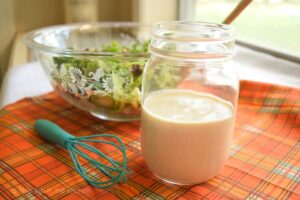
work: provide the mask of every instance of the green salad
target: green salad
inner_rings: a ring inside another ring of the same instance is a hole
[[[52,75],[55,88],[81,100],[92,104],[97,107],[110,109],[108,110],[122,115],[139,115],[140,111],[142,74],[147,57],[141,58],[125,58],[120,56],[92,57],[88,56],[84,57],[72,56],[62,56],[60,57],[54,57],[53,59],[55,66]],[[101,46],[100,52],[131,53],[147,53],[149,41],[142,43],[133,43],[130,45],[125,46],[115,41],[110,44]],[[165,68],[163,74],[159,74],[154,77],[158,85],[164,85],[172,82],[168,76],[168,68]],[[85,51],[91,51],[95,52],[96,50],[88,49]]]

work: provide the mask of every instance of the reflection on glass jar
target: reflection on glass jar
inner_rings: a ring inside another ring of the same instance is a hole
[[[206,181],[216,175],[223,166],[227,158],[232,140],[237,102],[239,83],[231,61],[235,53],[234,38],[234,30],[231,26],[207,23],[171,21],[156,24],[153,28],[150,49],[151,56],[145,67],[142,86],[142,98],[141,139],[142,151],[147,165],[154,174],[166,181],[178,184],[194,184]]]

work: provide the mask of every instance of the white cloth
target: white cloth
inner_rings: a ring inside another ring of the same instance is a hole
[[[3,80],[2,84],[2,88],[0,94],[0,108],[6,105],[17,101],[25,97],[29,97],[36,96],[47,93],[53,90],[53,89],[48,80],[41,66],[38,62],[35,62],[13,67],[8,70]]]
[[[291,86],[300,88],[300,65],[295,63],[280,59],[258,52],[250,50],[246,48],[239,47],[237,56],[234,59],[234,63],[238,73],[239,78],[242,80],[251,80]],[[53,90],[41,66],[38,62],[34,62],[23,65],[12,67],[6,74],[3,81],[0,96],[0,108],[6,105],[17,101],[25,97],[31,97],[47,93]]]

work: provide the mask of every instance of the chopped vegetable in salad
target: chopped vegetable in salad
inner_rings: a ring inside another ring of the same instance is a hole
[[[61,57],[53,57],[55,68],[52,73],[56,88],[76,97],[89,102],[98,107],[106,108],[120,114],[126,115],[139,114],[140,110],[142,76],[144,66],[147,58],[127,58],[115,56],[100,57],[98,58],[86,56],[76,57],[61,56]],[[110,45],[103,45],[101,52],[132,53],[147,53],[147,49],[149,41],[142,43],[134,43],[128,46],[122,45],[114,40]],[[166,68],[164,72],[153,78],[157,81],[157,85],[166,85],[173,81],[168,76],[168,68]]]

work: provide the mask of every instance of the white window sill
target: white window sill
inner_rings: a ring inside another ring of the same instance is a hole
[[[249,49],[244,47],[238,46],[238,53],[234,59],[234,63],[238,73],[240,80],[251,80],[256,81],[276,84],[300,88],[300,64],[292,62],[282,59],[274,57],[270,55]]]
[[[300,88],[300,65],[289,61],[273,57],[269,55],[238,46],[238,53],[234,59],[234,64],[237,70],[240,80],[250,80],[270,83]],[[30,97],[44,94],[53,90],[46,77],[39,63],[35,62],[11,67],[4,78],[0,95],[0,108],[10,103],[12,103],[25,97]],[[19,51],[14,53],[19,56]]]

